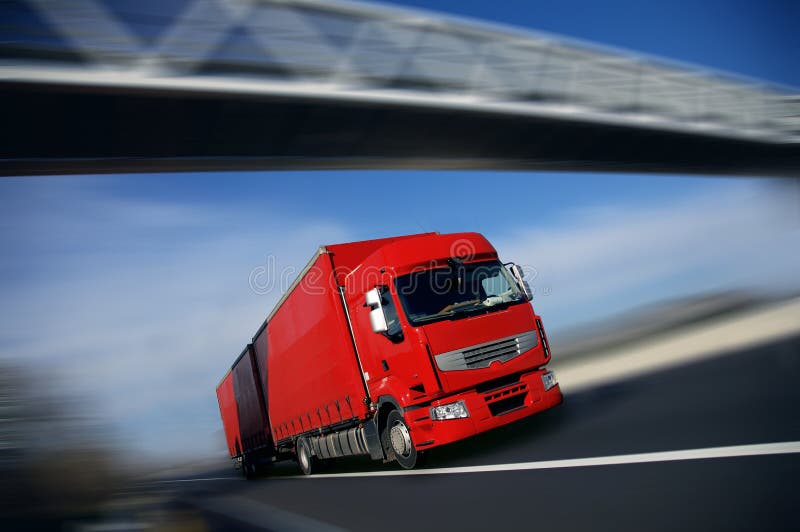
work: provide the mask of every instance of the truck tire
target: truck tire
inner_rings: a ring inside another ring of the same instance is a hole
[[[297,462],[304,475],[311,475],[317,467],[317,459],[312,454],[311,447],[307,439],[302,437],[297,440],[296,447]]]
[[[243,476],[248,480],[252,480],[256,477],[257,471],[256,465],[254,461],[245,455],[242,459],[241,467]]]
[[[392,410],[388,415],[384,430],[386,439],[395,459],[403,469],[412,469],[417,465],[418,453],[415,448],[407,425],[400,411],[396,410]]]

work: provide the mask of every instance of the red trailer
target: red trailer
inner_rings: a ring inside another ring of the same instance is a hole
[[[414,467],[423,451],[500,426],[560,404],[562,397],[553,373],[545,369],[551,354],[540,318],[529,304],[531,295],[518,266],[500,263],[495,250],[480,233],[448,234],[428,233],[321,247],[286,292],[216,390],[229,450],[249,477],[262,464],[289,457],[296,458],[303,472],[310,475],[317,461],[343,456],[366,455],[385,461],[395,460],[404,468]]]
[[[217,388],[217,395],[229,452],[232,457],[254,457],[256,452],[261,459],[273,456],[274,445],[269,428],[269,423],[266,411],[265,396],[262,392],[263,385],[260,381],[253,343],[247,345]],[[243,460],[242,469],[249,478],[256,472],[258,462],[254,460]]]

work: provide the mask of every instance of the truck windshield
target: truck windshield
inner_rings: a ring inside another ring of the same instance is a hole
[[[425,270],[398,277],[395,281],[398,295],[410,324],[417,325],[443,319],[491,311],[526,300],[508,271],[499,261],[487,261],[467,264],[456,263],[448,267]]]

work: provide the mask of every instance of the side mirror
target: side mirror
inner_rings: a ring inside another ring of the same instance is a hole
[[[365,301],[366,306],[375,307],[381,307],[381,297],[379,289],[377,287],[367,291],[365,295],[366,303]]]
[[[374,333],[384,333],[388,331],[388,327],[384,313],[382,307],[372,308],[369,315],[370,317],[370,322]]]
[[[380,289],[376,287],[365,293],[365,302],[366,306],[372,307],[369,314],[371,326],[374,333],[383,333],[388,331],[388,325],[382,306]]]
[[[519,287],[523,292],[528,300],[531,301],[533,297],[532,291],[527,281],[524,280],[524,274],[519,266],[511,262],[509,269],[516,281]]]

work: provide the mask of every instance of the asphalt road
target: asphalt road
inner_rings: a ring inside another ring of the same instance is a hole
[[[398,469],[361,459],[340,460],[324,472],[335,476],[298,478],[294,463],[279,464],[269,475],[247,483],[228,468],[179,479],[195,481],[159,483],[179,504],[199,511],[211,529],[246,529],[447,530],[500,530],[505,528],[593,530],[800,530],[800,453],[539,469],[377,477],[336,477],[340,474]],[[800,441],[800,337],[565,397],[564,405],[521,422],[430,452],[425,469],[429,469],[596,457],[715,447]]]

